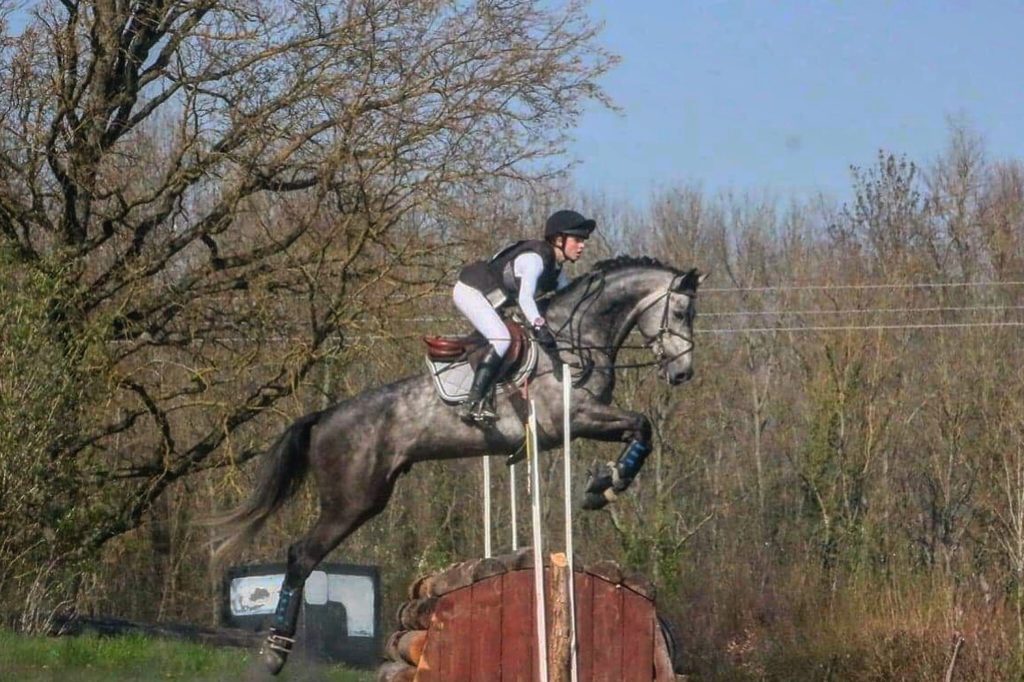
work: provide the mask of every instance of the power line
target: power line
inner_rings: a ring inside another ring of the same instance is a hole
[[[804,315],[836,315],[886,313],[914,313],[984,311],[989,312],[1011,310],[1024,310],[1024,305],[1016,306],[971,306],[949,307],[925,307],[844,309],[838,310],[795,310],[741,311],[701,312],[699,317],[769,316]]]
[[[811,285],[781,285],[757,287],[748,287],[700,288],[699,293],[765,292],[770,291],[807,291],[895,289],[976,287],[1023,286],[1024,281],[1003,281],[1001,282],[959,282],[953,283],[927,282],[892,284],[833,284]]]
[[[837,325],[815,326],[771,327],[730,328],[697,329],[693,331],[698,334],[764,333],[792,332],[847,331],[874,331],[918,329],[923,330],[963,328],[998,327],[1024,327],[1024,321],[1018,322],[1008,322],[953,323],[873,325]]]
[[[814,309],[782,310],[777,309],[764,311],[742,310],[710,312],[705,311],[700,313],[700,318],[717,317],[767,316],[826,315],[843,315],[866,314],[959,312],[993,312],[1015,310],[1024,310],[1024,305],[1004,306],[955,306],[933,307],[897,307],[830,310]],[[458,316],[446,316],[444,317],[420,317],[394,318],[393,322],[408,323],[441,323],[464,322],[465,318]]]

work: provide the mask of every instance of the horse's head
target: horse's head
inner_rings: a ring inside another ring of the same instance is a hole
[[[655,297],[643,310],[637,320],[637,327],[654,353],[664,377],[673,386],[692,379],[694,373],[693,364],[693,325],[696,313],[696,297],[698,286],[708,277],[694,268],[673,278],[665,291]]]

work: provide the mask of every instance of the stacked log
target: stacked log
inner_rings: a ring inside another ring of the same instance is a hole
[[[396,615],[399,627],[388,640],[384,653],[389,660],[378,669],[377,682],[458,682],[462,680],[536,680],[536,660],[532,570],[535,562],[530,548],[512,554],[457,563],[440,572],[416,580],[410,587],[409,600],[400,606]],[[604,561],[585,567],[575,564],[575,587],[580,680],[614,679],[656,682],[675,680],[669,648],[653,608],[654,586],[645,577],[624,571],[614,562]],[[564,554],[545,557],[549,679],[568,679],[569,641],[568,569]]]

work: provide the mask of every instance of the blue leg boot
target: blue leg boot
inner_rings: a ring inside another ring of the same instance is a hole
[[[628,444],[620,455],[617,462],[598,465],[590,471],[582,506],[584,509],[591,510],[601,509],[616,498],[618,494],[626,490],[639,472],[651,450],[651,445],[634,440]]]

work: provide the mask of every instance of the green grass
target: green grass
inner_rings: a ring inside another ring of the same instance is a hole
[[[202,645],[132,636],[105,638],[92,636],[70,637],[27,637],[0,629],[0,679],[5,682],[78,681],[84,682],[144,680],[185,680],[198,682],[241,681],[272,679],[284,682],[370,682],[374,677],[372,672],[350,670],[340,666],[315,666],[299,659],[292,660],[278,677],[271,678],[254,665],[254,652],[236,648],[218,648]]]

